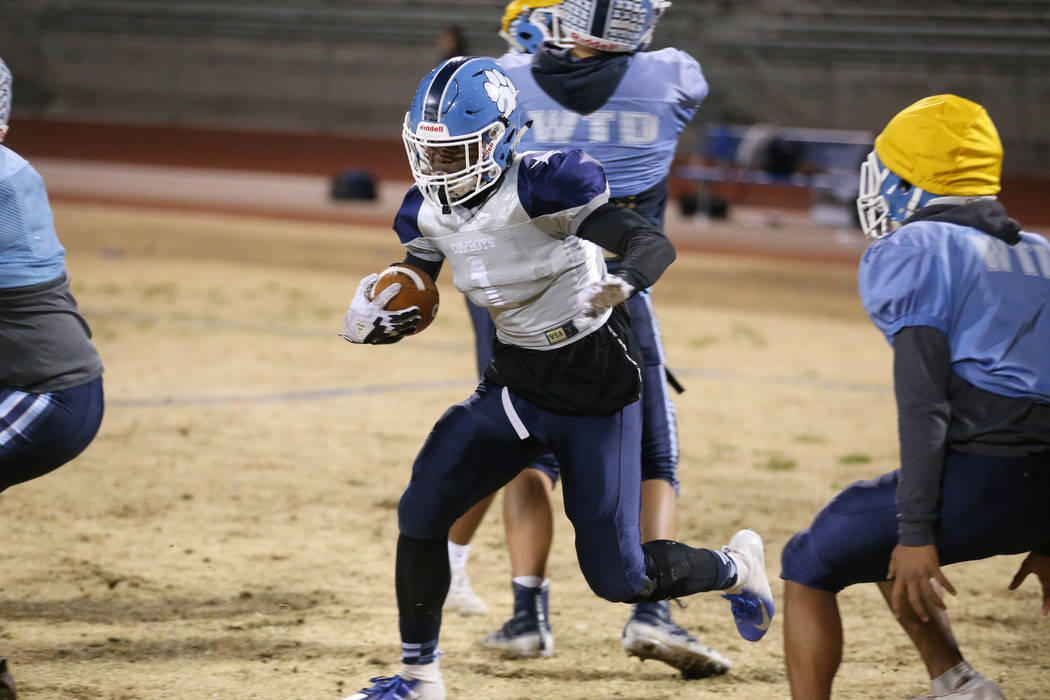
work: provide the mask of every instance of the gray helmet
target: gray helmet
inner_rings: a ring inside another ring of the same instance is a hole
[[[1,58],[0,61],[0,127],[7,125],[10,116],[12,97],[12,74]]]

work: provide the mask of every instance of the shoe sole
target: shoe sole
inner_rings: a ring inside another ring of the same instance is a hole
[[[643,660],[651,659],[663,662],[679,670],[686,679],[699,679],[726,674],[730,667],[726,663],[710,658],[700,656],[694,651],[682,651],[653,640],[640,638],[629,638],[623,640],[622,645],[628,656],[633,656]]]
[[[487,648],[499,651],[506,657],[515,658],[550,658],[554,653],[554,646],[553,639],[550,638],[546,647],[542,649],[518,649],[511,646],[491,644],[488,640],[483,639],[482,644]]]

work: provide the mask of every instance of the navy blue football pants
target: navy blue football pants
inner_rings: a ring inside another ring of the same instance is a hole
[[[1050,535],[1050,457],[997,458],[950,452],[946,459],[935,542],[942,565],[1030,551],[1044,543]],[[819,512],[810,527],[795,534],[782,552],[782,578],[810,587],[835,593],[852,584],[885,581],[891,554],[898,542],[896,497],[899,469],[871,480],[859,481],[847,487]]]
[[[675,408],[670,396],[666,378],[665,356],[659,326],[648,289],[644,290],[627,300],[632,331],[637,339],[643,355],[642,431],[641,462],[642,480],[663,479],[677,489],[678,449]],[[495,329],[488,311],[466,300],[466,304],[474,327],[478,372],[481,377],[491,358]],[[549,454],[542,454],[528,467],[543,470],[556,484],[559,471],[557,461]]]
[[[542,453],[549,451],[561,466],[565,512],[575,528],[578,563],[590,587],[598,596],[613,601],[624,601],[638,594],[647,578],[640,534],[640,402],[635,402],[613,416],[563,416],[544,411],[498,385],[482,380],[474,394],[463,402],[449,408],[433,428],[414,462],[410,484],[401,499],[398,511],[401,534],[419,540],[445,539],[453,522],[476,503],[505,485]]]
[[[103,397],[101,377],[86,384],[68,389],[47,393],[30,393],[0,387],[0,491],[50,472],[74,458],[87,447],[98,431],[103,416]]]

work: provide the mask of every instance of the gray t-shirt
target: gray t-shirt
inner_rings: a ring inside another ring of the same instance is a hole
[[[78,311],[76,302],[70,290],[68,274],[64,273],[51,281],[24,287],[0,289],[0,386],[36,393],[45,393],[82,385],[100,376],[103,371],[102,361],[90,339],[90,329]]]

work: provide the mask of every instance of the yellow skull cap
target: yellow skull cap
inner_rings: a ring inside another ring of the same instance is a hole
[[[510,23],[520,15],[523,11],[540,8],[551,7],[561,4],[562,0],[514,0],[507,5],[501,21],[501,29],[504,31],[509,31]]]
[[[996,127],[984,108],[975,102],[950,94],[927,97],[909,106],[893,117],[874,142],[875,151],[883,164],[906,181],[930,193],[947,196],[970,196],[993,195],[999,192],[1003,150]]]

